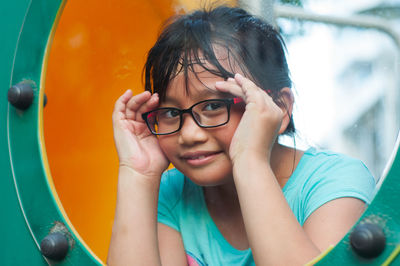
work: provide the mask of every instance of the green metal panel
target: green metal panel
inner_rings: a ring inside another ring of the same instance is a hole
[[[0,177],[1,199],[0,208],[1,212],[0,227],[0,233],[2,240],[0,248],[0,260],[2,265],[21,265],[25,264],[29,261],[34,265],[40,265],[45,262],[42,257],[26,225],[17,197],[11,170],[10,165],[7,135],[7,112],[8,108],[7,99],[7,91],[10,86],[10,80],[14,56],[21,27],[29,4],[29,0],[16,0],[11,4],[1,1],[0,4],[0,23],[3,25],[0,29],[0,36],[2,36],[0,44],[0,88],[1,90],[0,97]]]
[[[2,245],[0,258],[2,265],[41,265],[51,263],[46,261],[39,251],[40,242],[51,230],[60,230],[60,225],[65,224],[70,244],[68,255],[59,265],[74,265],[78,263],[84,265],[98,265],[103,264],[87,250],[68,226],[52,193],[45,174],[39,130],[39,96],[45,52],[47,47],[51,31],[58,12],[63,5],[61,0],[49,1],[41,0],[21,1],[0,1],[0,9],[4,15],[0,16],[1,24],[10,26],[2,30],[1,35],[6,37],[2,42],[5,46],[1,55],[1,92],[0,97],[1,119],[1,179],[2,209],[1,229]],[[18,110],[7,103],[7,91],[10,86],[22,81],[30,82],[34,89],[34,100],[32,106],[25,111]]]

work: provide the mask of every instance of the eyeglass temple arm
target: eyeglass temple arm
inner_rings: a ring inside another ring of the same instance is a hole
[[[242,102],[244,102],[244,100],[242,98],[236,97],[234,99],[233,97],[233,102],[234,104]]]

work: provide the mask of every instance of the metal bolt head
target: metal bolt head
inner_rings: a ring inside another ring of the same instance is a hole
[[[350,236],[350,242],[353,249],[356,253],[362,257],[367,258],[374,258],[380,255],[385,248],[386,240],[384,233],[380,226],[370,223],[363,223],[365,224],[360,224],[356,226]]]
[[[64,259],[68,252],[69,247],[68,242],[68,241],[65,235],[59,232],[55,232],[57,233],[52,233],[48,235],[42,240],[40,245],[41,253],[47,258],[56,261],[60,261]]]
[[[32,85],[27,82],[21,82],[17,84],[12,86],[8,91],[8,101],[15,107],[19,109],[24,110],[26,109],[32,104],[34,96]]]

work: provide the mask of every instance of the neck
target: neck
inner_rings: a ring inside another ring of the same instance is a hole
[[[302,151],[297,151],[296,149],[282,145],[276,142],[271,153],[271,159],[270,164],[272,169],[279,184],[283,187],[292,174],[298,163],[303,153]]]
[[[233,207],[234,205],[238,205],[239,203],[236,188],[232,177],[232,179],[229,182],[222,185],[206,187],[203,187],[204,194],[208,204],[216,205],[220,205],[224,206],[228,205]]]

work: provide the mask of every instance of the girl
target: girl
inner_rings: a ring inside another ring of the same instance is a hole
[[[150,51],[145,66],[145,92],[134,96],[129,89],[117,100],[113,116],[114,135],[120,163],[116,212],[108,260],[109,265],[299,265],[311,260],[330,245],[337,243],[357,220],[371,199],[375,184],[374,179],[361,162],[341,155],[312,148],[302,151],[281,145],[277,140],[279,135],[295,133],[292,117],[293,97],[283,42],[279,34],[270,25],[238,8],[219,7],[181,16],[169,22]],[[170,163],[176,168],[165,172]]]

